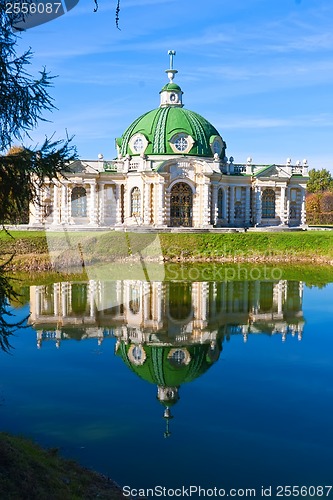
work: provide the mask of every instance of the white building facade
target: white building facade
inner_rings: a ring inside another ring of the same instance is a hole
[[[160,106],[137,118],[116,141],[118,153],[116,159],[106,162],[101,154],[98,161],[76,161],[70,165],[70,173],[57,181],[50,179],[40,191],[40,201],[31,208],[30,226],[51,228],[64,227],[128,228],[135,227],[157,228],[179,227],[208,228],[267,226],[297,227],[306,225],[305,196],[308,168],[306,160],[292,164],[289,158],[284,165],[255,165],[249,157],[245,164],[235,163],[233,157],[226,158],[226,143],[214,126],[201,116],[183,107],[182,90],[173,80],[177,71],[173,69],[173,50],[171,54],[171,69],[167,70],[169,81],[160,91]]]

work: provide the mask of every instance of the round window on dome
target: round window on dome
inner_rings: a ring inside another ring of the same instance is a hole
[[[129,146],[131,150],[132,154],[140,154],[144,152],[148,144],[148,142],[146,138],[143,134],[138,133],[134,135],[133,135],[130,140],[129,142]]]
[[[146,354],[142,346],[133,344],[129,349],[128,354],[129,361],[136,365],[141,365],[145,362],[146,358]]]
[[[168,359],[171,366],[175,367],[180,367],[186,365],[190,362],[191,358],[189,353],[187,349],[185,348],[178,348],[176,349],[171,349],[168,355]]]
[[[223,142],[221,138],[222,137],[216,136],[212,138],[211,137],[210,145],[211,143],[211,147],[213,154],[217,154],[220,156],[222,152],[223,148]]]
[[[194,142],[191,136],[190,136],[186,134],[182,133],[176,135],[171,138],[170,145],[171,147],[175,153],[187,153],[192,149]]]
[[[186,138],[185,137],[181,137],[177,139],[174,144],[177,150],[181,151],[181,152],[185,151],[188,147],[188,142]]]
[[[144,148],[144,146],[143,141],[141,137],[138,137],[134,142],[133,146],[135,151],[137,152],[141,152]]]

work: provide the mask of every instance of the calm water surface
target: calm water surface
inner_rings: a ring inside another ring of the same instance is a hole
[[[333,283],[318,289],[297,281],[227,282],[178,282],[108,281],[92,280],[88,282],[69,282],[29,287],[30,302],[15,311],[18,318],[31,313],[28,328],[22,329],[11,340],[11,354],[0,352],[0,418],[2,430],[29,436],[45,446],[61,448],[61,453],[110,476],[122,485],[144,488],[160,485],[170,488],[190,485],[231,488],[259,488],[263,485],[320,485],[333,483],[333,333],[332,324]]]

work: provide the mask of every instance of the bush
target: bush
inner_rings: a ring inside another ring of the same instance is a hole
[[[320,210],[322,213],[333,212],[333,192],[324,192],[320,198]]]
[[[333,192],[329,191],[326,191],[322,193],[316,193],[308,194],[306,198],[307,223],[311,225],[333,225]]]
[[[308,213],[307,216],[307,224],[312,225],[333,225],[333,212],[323,212],[321,213]]]
[[[308,194],[306,198],[306,211],[308,215],[320,214],[321,210],[320,202],[321,200],[321,195],[316,193],[312,194]]]

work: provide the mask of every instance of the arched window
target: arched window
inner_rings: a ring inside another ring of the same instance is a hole
[[[71,213],[73,217],[86,217],[87,215],[87,208],[86,189],[82,187],[74,187],[71,194]]]
[[[131,214],[132,218],[134,216],[139,217],[141,214],[141,196],[140,191],[138,187],[136,187],[132,189],[131,194]]]
[[[223,190],[221,187],[218,191],[218,202],[217,200],[218,213],[217,215],[218,219],[222,219],[223,217]]]
[[[137,314],[140,310],[141,296],[140,291],[140,287],[137,285],[131,285],[130,288],[130,298],[129,307],[131,311],[133,314]]]
[[[52,203],[50,198],[48,198],[44,200],[43,207],[43,218],[45,218],[49,217],[52,213],[53,210]]]
[[[275,218],[275,192],[271,189],[267,189],[263,192],[262,199],[262,218]]]

